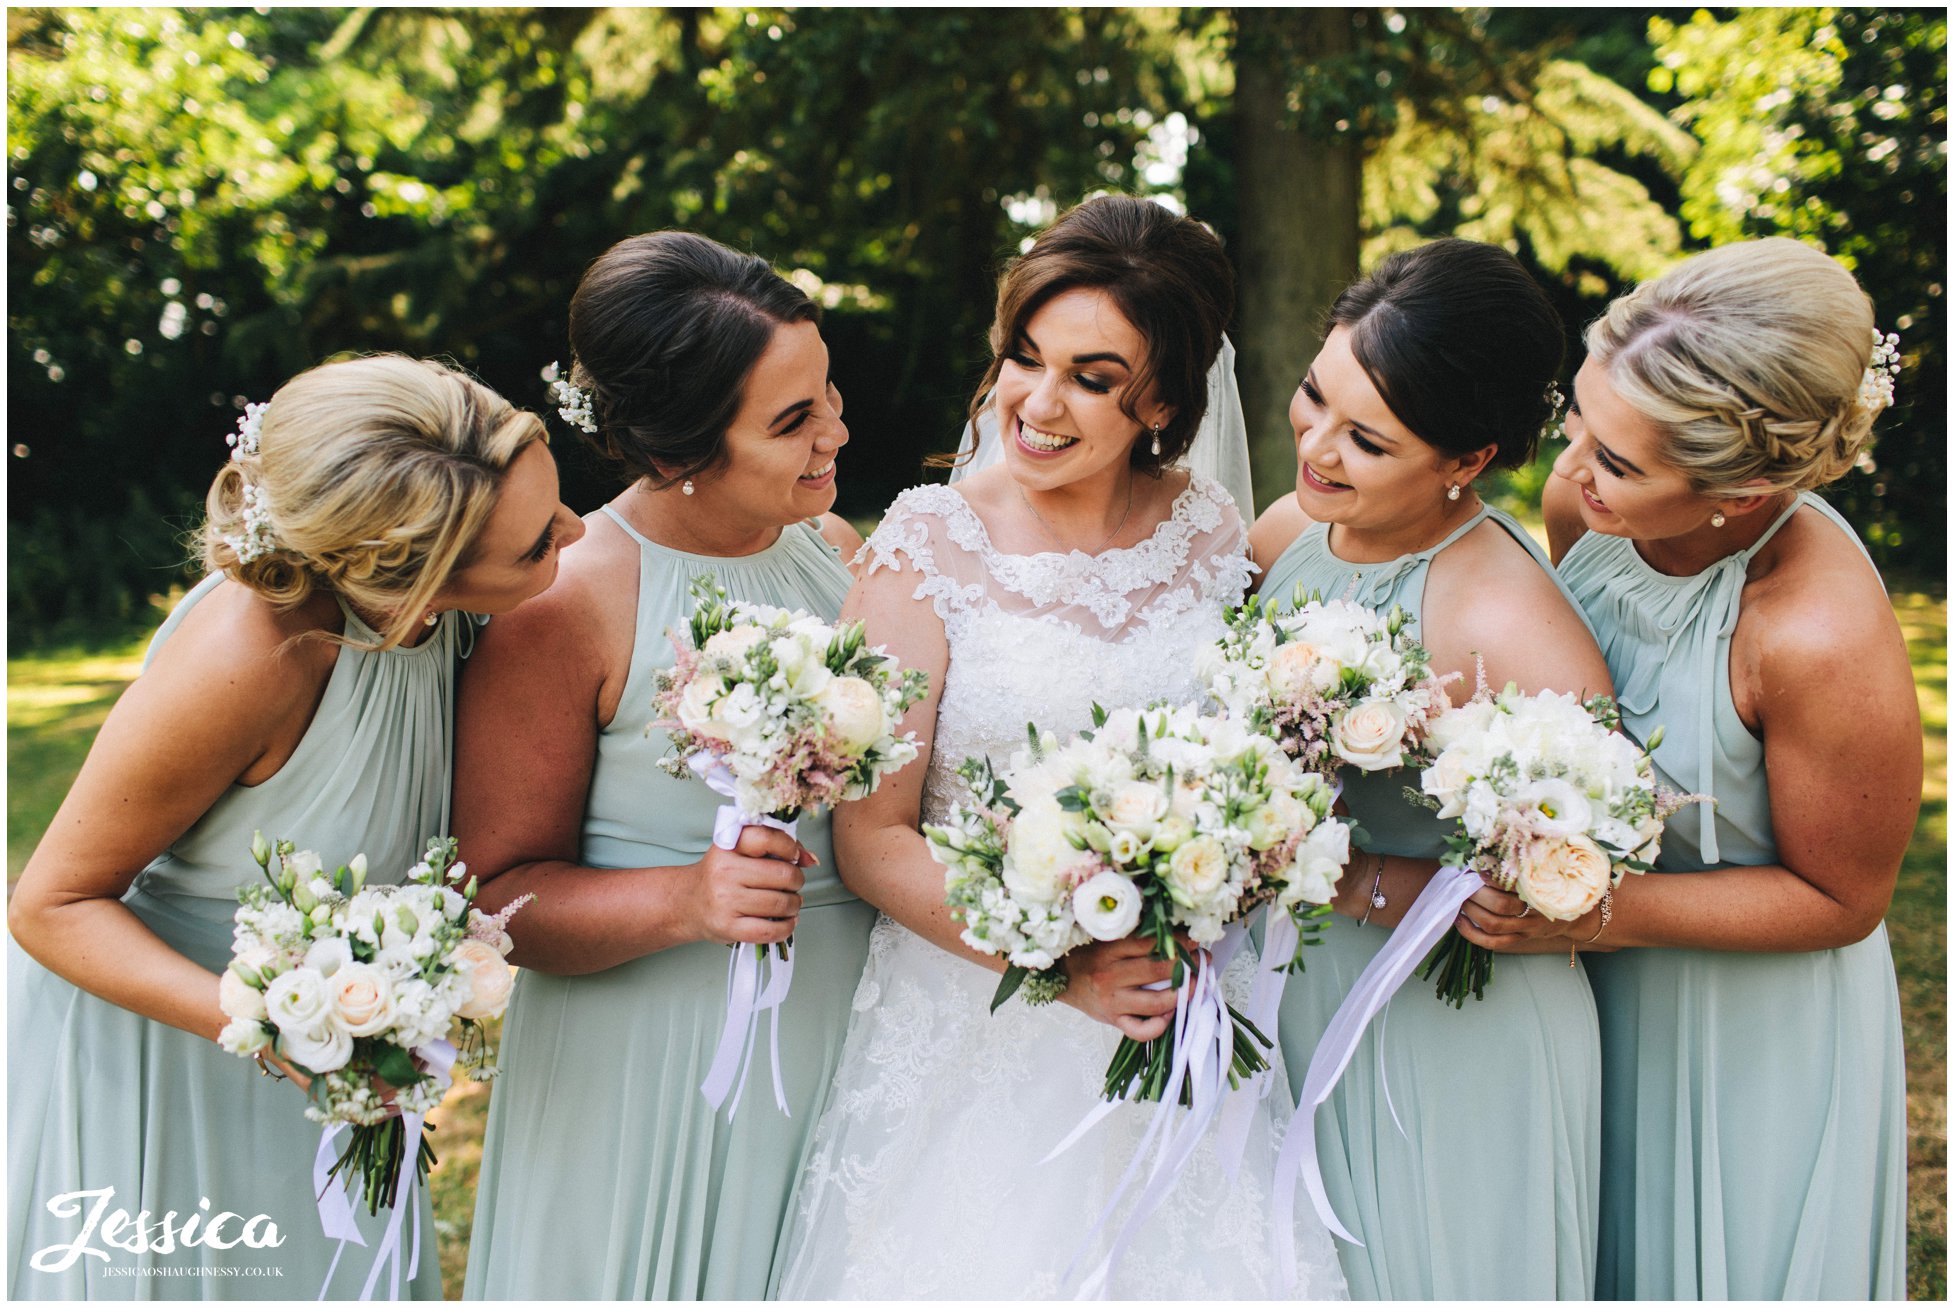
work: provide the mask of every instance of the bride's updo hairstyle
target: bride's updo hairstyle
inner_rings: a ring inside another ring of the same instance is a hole
[[[989,343],[993,357],[968,411],[974,425],[998,379],[1005,358],[1020,346],[1030,319],[1053,297],[1078,288],[1104,292],[1147,343],[1147,356],[1120,395],[1120,409],[1141,428],[1137,407],[1151,395],[1174,409],[1174,417],[1160,430],[1160,455],[1151,454],[1151,441],[1136,439],[1129,459],[1133,467],[1155,477],[1185,454],[1207,409],[1208,376],[1234,305],[1234,274],[1217,237],[1204,225],[1142,198],[1108,194],[1079,203],[1038,236],[1032,248],[1009,265],[1000,283]]]
[[[726,459],[724,436],[741,406],[746,380],[781,324],[819,321],[816,304],[762,260],[693,233],[667,230],[629,237],[609,249],[588,268],[570,302],[569,334],[573,355],[569,381],[589,394],[593,430],[581,429],[587,444],[634,479],[645,478],[657,489],[716,470]]]
[[[1385,403],[1410,432],[1449,458],[1461,458],[1488,446],[1498,447],[1489,467],[1520,467],[1532,458],[1541,430],[1555,416],[1552,389],[1562,364],[1565,347],[1561,322],[1548,296],[1510,253],[1496,246],[1448,237],[1390,255],[1369,275],[1344,290],[1330,307],[1327,329],[1346,328],[1352,352]]]
[[[385,616],[379,649],[398,645],[418,628],[434,596],[467,557],[497,500],[506,470],[527,444],[548,439],[543,423],[474,379],[444,364],[389,354],[324,364],[294,377],[277,391],[258,416],[256,450],[226,463],[207,492],[202,561],[285,609],[297,605],[321,588],[335,592],[364,614]]]
[[[1618,394],[1665,436],[1664,461],[1684,474],[1697,493],[1722,499],[1809,489],[1831,483],[1850,469],[1867,442],[1884,397],[1862,393],[1873,346],[1874,308],[1851,274],[1823,252],[1787,237],[1727,245],[1690,258],[1618,299],[1586,330],[1586,345]]]

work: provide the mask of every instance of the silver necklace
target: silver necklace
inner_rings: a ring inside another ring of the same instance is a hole
[[[1129,519],[1133,501],[1133,478],[1129,476],[1126,503],[1121,517],[1115,527],[1095,549],[1086,553],[1096,555],[1103,552],[1119,534]],[[1047,522],[1030,502],[1021,483],[1014,482],[1022,504],[1038,523],[1050,542],[1064,549],[1063,543]]]

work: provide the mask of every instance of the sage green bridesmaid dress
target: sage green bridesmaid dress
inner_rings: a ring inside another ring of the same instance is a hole
[[[1884,924],[1863,941],[1833,950],[1778,954],[1639,947],[1588,957],[1603,1039],[1603,1186],[1601,1196],[1600,1297],[1627,1299],[1895,1299],[1905,1296],[1906,1158],[1904,1059],[1895,972]],[[1729,681],[1730,645],[1749,561],[1800,507],[1830,520],[1857,547],[1858,535],[1824,500],[1805,494],[1751,547],[1694,576],[1670,577],[1648,566],[1628,539],[1588,532],[1570,551],[1560,570],[1596,628],[1618,692],[1625,729],[1641,740],[1665,728],[1654,762],[1665,785],[1715,796],[1716,805],[1687,808],[1670,820],[1654,876],[1777,862],[1763,747],[1738,718]]]
[[[1314,1119],[1327,1196],[1362,1247],[1338,1241],[1338,1253],[1354,1300],[1589,1299],[1594,1285],[1600,1126],[1600,1059],[1594,1003],[1584,973],[1552,954],[1502,957],[1484,997],[1457,1009],[1437,998],[1433,984],[1413,975],[1369,1028],[1339,1083]],[[1313,523],[1272,565],[1259,593],[1287,607],[1295,585],[1384,612],[1398,604],[1420,624],[1431,560],[1484,521],[1506,531],[1552,574],[1539,548],[1511,518],[1486,507],[1432,548],[1383,563],[1351,564],[1331,553],[1327,524]],[[1318,1040],[1358,975],[1390,938],[1389,929],[1336,916],[1305,955],[1306,971],[1285,986],[1278,1037],[1293,1087],[1300,1087]],[[1403,798],[1415,772],[1362,773],[1346,768],[1344,797],[1372,852],[1439,859],[1449,824]]]
[[[579,977],[522,971],[508,1013],[483,1150],[465,1296],[492,1299],[764,1299],[799,1176],[843,1043],[875,912],[844,889],[836,875],[828,817],[803,818],[798,838],[821,862],[808,870],[795,939],[795,975],[781,1018],[779,1047],[791,1117],[775,1105],[764,1029],[739,1109],[731,1122],[700,1094],[724,1018],[728,950],[717,942],[694,942]],[[654,672],[675,658],[667,630],[685,630],[691,578],[710,573],[733,598],[801,609],[836,618],[852,578],[813,529],[794,523],[769,548],[748,557],[720,558],[676,552],[643,537],[606,509],[642,549],[634,649],[617,716],[600,734],[582,834],[582,859],[591,867],[644,869],[645,877],[696,861],[708,848],[719,797],[698,780],[673,778],[656,765],[669,749],[665,731],[649,731]]]
[[[14,1298],[173,1299],[359,1297],[389,1216],[357,1214],[367,1247],[340,1245],[324,1236],[312,1195],[313,1164],[322,1129],[304,1117],[304,1096],[214,1043],[100,1000],[52,973],[8,941],[8,1142],[10,1286]],[[329,869],[364,851],[373,884],[397,882],[448,822],[453,684],[457,657],[473,639],[473,620],[451,612],[419,646],[381,651],[341,648],[314,716],[293,755],[275,775],[257,786],[235,785],[137,877],[122,901],[170,946],[214,972],[229,963],[236,889],[262,876],[249,851],[254,829],[319,852]],[[108,1243],[108,1213],[120,1209],[159,1225],[168,1211],[208,1227],[220,1211],[239,1215],[216,1231],[226,1244],[240,1237],[245,1222],[261,1213],[275,1223],[281,1243],[271,1248],[172,1245],[138,1254]],[[442,1298],[432,1208],[423,1185],[401,1233],[416,1273],[400,1292],[415,1298]],[[224,577],[213,573],[187,594],[153,639],[145,664]],[[98,1203],[105,1215],[86,1244],[106,1256],[40,1252],[75,1243]],[[377,641],[377,635],[342,603],[347,637]],[[114,1194],[56,1203],[58,1195],[104,1190]],[[374,1295],[388,1294],[384,1274]]]

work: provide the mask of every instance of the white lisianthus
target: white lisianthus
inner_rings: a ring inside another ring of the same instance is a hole
[[[353,1037],[332,1022],[322,1022],[313,1027],[294,1030],[281,1029],[277,1044],[277,1052],[289,1062],[314,1074],[322,1074],[338,1070],[350,1060],[353,1050]]]
[[[342,968],[351,964],[353,960],[349,940],[339,936],[331,936],[315,940],[304,955],[303,966],[314,970],[324,977],[332,977]]]
[[[1116,830],[1109,834],[1107,856],[1117,866],[1130,866],[1138,862],[1147,851],[1147,843],[1130,830]]]
[[[1113,872],[1099,872],[1081,884],[1072,894],[1073,913],[1080,927],[1095,940],[1110,941],[1125,938],[1138,923],[1142,904],[1141,892],[1130,880]]]
[[[1539,778],[1521,787],[1514,796],[1516,803],[1522,808],[1526,823],[1536,835],[1553,838],[1567,838],[1588,832],[1594,824],[1595,815],[1587,797],[1567,781],[1557,778]]]
[[[1421,773],[1421,789],[1441,802],[1436,815],[1442,819],[1455,819],[1465,811],[1465,791],[1477,767],[1477,762],[1465,748],[1450,748],[1440,754],[1431,766]]]
[[[1332,746],[1339,757],[1364,771],[1374,771],[1401,766],[1403,762],[1402,746],[1408,715],[1403,706],[1391,698],[1362,701],[1351,708],[1332,729]]]
[[[1517,850],[1515,893],[1545,916],[1560,921],[1571,921],[1592,910],[1612,884],[1611,864],[1606,854],[1587,836],[1577,835],[1564,839],[1539,835],[1521,842]]]
[[[388,978],[390,982],[397,983],[419,975],[419,964],[404,946],[395,945],[377,950],[371,964]]]
[[[513,971],[497,949],[485,941],[464,940],[456,949],[452,958],[458,970],[467,977],[468,995],[455,1009],[458,1017],[479,1020],[498,1016],[506,1009],[513,982]]]
[[[1129,781],[1115,788],[1102,812],[1105,822],[1112,828],[1128,831],[1142,841],[1152,837],[1157,822],[1166,815],[1168,805],[1167,798],[1158,784],[1147,781]]]
[[[327,1022],[331,1008],[325,977],[309,967],[299,967],[280,974],[267,986],[264,996],[268,1018],[282,1032],[312,1029]]]
[[[331,977],[329,989],[335,1020],[351,1037],[375,1036],[389,1027],[393,1019],[392,982],[385,972],[369,964],[353,962],[343,967]]]
[[[260,1022],[241,1016],[237,1016],[220,1031],[218,1045],[227,1052],[240,1056],[251,1057],[271,1046],[271,1035]]]
[[[321,873],[323,865],[320,855],[310,850],[299,850],[283,857],[282,865],[285,870],[293,874],[297,881],[302,884],[310,882],[313,877]]]
[[[867,681],[853,676],[832,677],[813,698],[827,725],[831,737],[850,753],[858,753],[865,750],[884,734],[888,726],[882,699]]]
[[[1479,736],[1485,733],[1498,713],[1497,705],[1487,700],[1474,700],[1456,707],[1450,707],[1428,724],[1427,733],[1429,741],[1434,749],[1444,751],[1470,736]]]
[[[1392,647],[1388,640],[1370,644],[1362,661],[1362,671],[1376,682],[1394,683],[1403,673],[1403,659]]]
[[[1227,879],[1229,868],[1227,856],[1220,844],[1211,837],[1199,836],[1176,849],[1170,857],[1165,879],[1171,898],[1183,905],[1201,904],[1210,900]]]
[[[256,1024],[267,1017],[267,1007],[263,993],[248,984],[232,969],[227,967],[220,976],[219,1007],[227,1016]]]
[[[1330,903],[1349,859],[1349,826],[1342,822],[1324,822],[1311,831],[1299,845],[1296,855],[1294,884],[1300,901],[1313,904]]]

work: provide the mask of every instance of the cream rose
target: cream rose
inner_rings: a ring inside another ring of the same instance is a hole
[[[391,1025],[394,1014],[392,982],[386,972],[372,965],[354,962],[342,967],[330,979],[329,992],[336,1021],[350,1036],[363,1037],[377,1034]]]
[[[1229,868],[1225,854],[1218,842],[1208,837],[1199,837],[1179,846],[1170,858],[1165,879],[1171,896],[1176,902],[1189,906],[1204,903],[1212,897],[1226,880]]]
[[[1332,729],[1332,746],[1339,757],[1364,771],[1377,771],[1403,765],[1402,740],[1408,718],[1404,709],[1392,700],[1367,700],[1352,707]]]
[[[1558,921],[1573,921],[1594,908],[1613,882],[1609,857],[1592,841],[1582,835],[1569,838],[1535,837],[1521,843],[1516,852],[1515,893],[1545,916]]]
[[[829,737],[849,754],[861,754],[885,733],[887,725],[885,712],[880,696],[868,682],[857,676],[833,677],[813,698],[815,705],[826,723]]]
[[[219,1046],[227,1052],[246,1057],[252,1056],[270,1047],[271,1037],[260,1022],[243,1017],[237,1017],[221,1030],[218,1040]]]
[[[724,733],[712,716],[713,703],[726,691],[723,681],[716,675],[701,673],[694,676],[682,692],[677,709],[680,722],[688,729],[712,738],[723,738]]]
[[[494,946],[486,942],[470,939],[457,946],[453,958],[456,968],[468,978],[469,996],[455,1010],[459,1017],[476,1020],[497,1016],[504,1011],[508,1003],[513,982],[513,970]]]
[[[1323,689],[1326,683],[1333,685],[1342,670],[1331,660],[1326,660],[1315,646],[1303,641],[1290,641],[1278,647],[1268,661],[1266,674],[1271,689],[1279,700],[1292,701],[1301,699]]]
[[[766,628],[748,623],[736,625],[721,631],[708,638],[701,652],[710,657],[740,660],[755,646],[765,641],[767,637]]]
[[[1109,826],[1131,832],[1137,839],[1144,841],[1152,837],[1157,822],[1166,815],[1168,807],[1167,797],[1159,785],[1144,781],[1131,781],[1114,788],[1102,816]]]
[[[1075,884],[1075,872],[1091,858],[1072,844],[1069,835],[1082,824],[1048,798],[1028,804],[1013,821],[1002,876],[1010,895],[1028,904],[1050,906],[1059,903]]]
[[[1465,790],[1473,775],[1474,765],[1465,750],[1453,749],[1440,754],[1431,767],[1422,771],[1420,784],[1423,792],[1442,801],[1436,815],[1441,819],[1457,818],[1464,812]]]
[[[267,1008],[263,994],[248,984],[233,970],[226,968],[220,979],[219,1001],[221,1010],[229,1017],[258,1023],[267,1017]]]
[[[1107,870],[1089,878],[1073,892],[1072,901],[1074,915],[1080,927],[1095,940],[1106,941],[1121,939],[1130,934],[1138,922],[1142,904],[1142,894],[1131,880]]]

